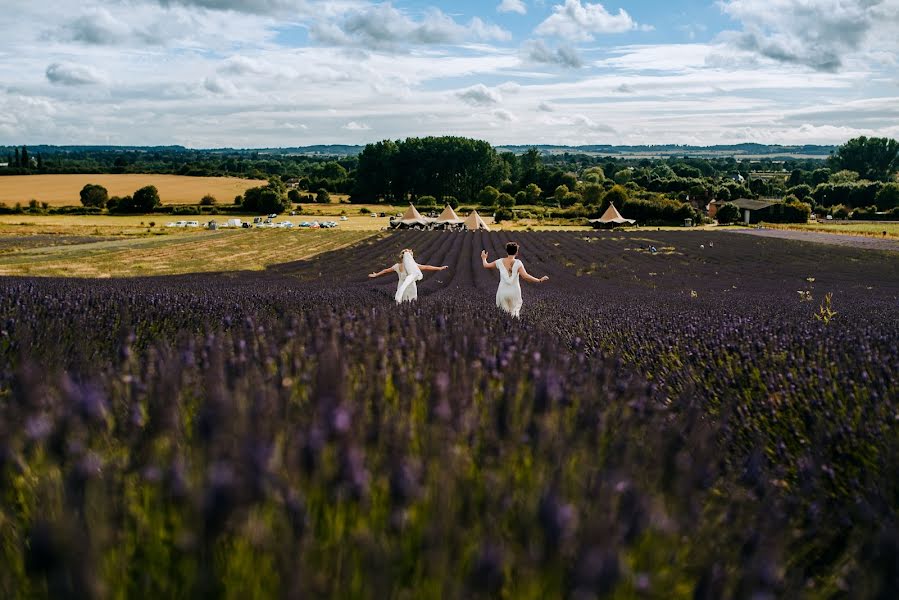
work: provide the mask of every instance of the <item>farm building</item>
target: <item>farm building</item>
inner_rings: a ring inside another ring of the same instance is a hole
[[[612,227],[624,225],[631,225],[635,224],[635,220],[623,218],[612,202],[602,216],[597,219],[588,220],[593,226],[595,228]]]
[[[742,220],[745,224],[758,223],[764,220],[775,220],[768,217],[772,214],[772,208],[781,203],[777,200],[765,199],[754,199],[740,198],[735,200],[727,201],[714,200],[708,206],[708,213],[710,218],[715,218],[719,207],[728,202],[735,205],[741,210]]]

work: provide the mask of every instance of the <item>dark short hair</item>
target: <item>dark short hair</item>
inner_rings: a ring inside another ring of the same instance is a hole
[[[508,242],[505,247],[507,254],[510,256],[516,255],[519,251],[519,247],[518,243],[514,242]]]

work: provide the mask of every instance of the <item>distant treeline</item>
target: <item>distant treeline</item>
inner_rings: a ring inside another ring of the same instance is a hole
[[[593,216],[613,201],[627,218],[629,210],[644,221],[659,222],[702,217],[709,201],[765,197],[808,206],[796,214],[811,212],[842,215],[888,213],[899,207],[899,191],[894,177],[899,164],[899,142],[886,138],[856,138],[834,149],[823,146],[765,146],[754,144],[713,147],[739,154],[762,154],[776,151],[810,154],[827,152],[827,160],[800,158],[746,160],[731,156],[704,158],[688,156],[692,147],[667,146],[641,147],[582,146],[593,153],[557,151],[559,147],[514,147],[524,152],[499,149],[482,140],[447,136],[382,141],[364,146],[358,154],[350,154],[354,146],[324,146],[284,149],[250,150],[231,149],[193,150],[177,146],[144,148],[95,146],[61,147],[0,147],[0,156],[7,155],[9,164],[0,174],[35,173],[151,173],[202,176],[237,176],[269,181],[238,201],[254,206],[275,208],[299,202],[298,190],[309,192],[322,202],[332,193],[349,194],[350,202],[435,205],[464,203],[496,208],[499,218],[513,218],[520,214],[545,213],[534,208],[560,209],[573,216]],[[657,152],[684,150],[663,158],[606,156],[598,151],[616,148]],[[345,154],[338,157],[324,155],[330,152]]]

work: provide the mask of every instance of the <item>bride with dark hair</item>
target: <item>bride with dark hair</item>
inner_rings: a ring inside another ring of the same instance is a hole
[[[398,275],[399,279],[395,300],[398,304],[403,302],[417,300],[417,287],[416,282],[423,278],[423,271],[440,271],[448,269],[448,266],[440,266],[420,265],[413,259],[413,251],[407,248],[401,251],[399,262],[381,271],[369,274],[369,278],[374,278],[394,272]]]
[[[482,264],[485,269],[497,269],[500,274],[500,280],[496,295],[496,305],[516,318],[520,316],[522,302],[520,279],[533,283],[540,283],[549,280],[548,276],[537,278],[528,274],[522,262],[518,259],[519,245],[515,242],[508,242],[506,246],[507,257],[490,262],[487,261],[488,253],[485,249],[481,252]]]

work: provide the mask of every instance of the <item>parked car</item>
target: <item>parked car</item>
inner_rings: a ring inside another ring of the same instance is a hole
[[[268,215],[268,219],[276,219],[278,216],[278,214],[274,213]]]
[[[341,222],[342,221],[347,221],[348,219],[348,217],[344,215],[340,217]]]
[[[248,222],[244,222],[246,223],[242,223],[242,228],[252,228],[252,225]]]
[[[199,222],[197,221],[187,221],[185,226],[188,227],[199,227]]]
[[[378,217],[377,213],[372,212],[370,216],[373,218],[377,218]]]

